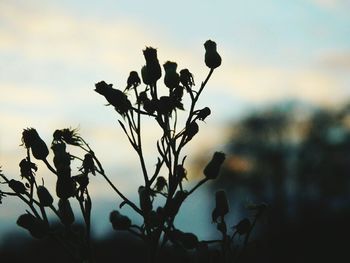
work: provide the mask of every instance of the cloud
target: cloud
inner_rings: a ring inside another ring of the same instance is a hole
[[[314,4],[324,9],[330,10],[334,10],[347,7],[350,7],[350,4],[348,0],[311,0]]]
[[[347,73],[350,69],[350,50],[329,50],[321,53],[316,56],[316,62],[320,64],[320,65],[332,70],[347,71]]]
[[[219,71],[216,84],[224,92],[228,95],[245,100],[245,101],[254,103],[269,102],[288,99],[292,98],[307,101],[314,103],[334,103],[342,99],[345,95],[349,95],[349,89],[345,87],[342,81],[335,75],[330,72],[325,71],[316,67],[310,68],[303,67],[297,68],[271,66],[251,64],[247,65],[233,63],[226,66],[225,71]]]

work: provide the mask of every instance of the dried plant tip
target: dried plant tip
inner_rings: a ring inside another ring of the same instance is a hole
[[[63,141],[67,143],[68,144],[77,146],[81,145],[81,139],[77,129],[64,128],[66,129],[57,130],[54,132],[53,137],[55,141]]]
[[[22,214],[17,220],[17,225],[18,225],[23,228],[24,228],[29,231],[32,236],[36,238],[41,238],[45,237],[48,231],[48,228],[46,224],[41,220],[37,218],[30,214]]]
[[[130,228],[131,224],[131,220],[126,216],[120,214],[119,211],[118,211],[115,210],[110,213],[110,217],[109,218],[111,223],[114,230],[126,230]]]
[[[75,220],[74,214],[69,201],[68,199],[63,199],[61,198],[58,203],[58,210],[60,217],[62,223],[66,226],[70,226]]]
[[[25,146],[27,148],[31,148],[33,156],[37,159],[40,160],[45,160],[49,153],[49,151],[45,143],[40,137],[37,131],[33,128],[27,128],[29,129],[24,129],[22,133],[22,142]]]
[[[221,152],[215,152],[210,162],[205,167],[203,172],[206,178],[211,179],[215,179],[218,177],[221,166],[225,159],[225,154]]]
[[[217,51],[217,46],[215,42],[210,40],[207,40],[204,45],[206,51],[205,54],[205,63],[210,69],[214,69],[220,66],[222,61],[221,57]]]
[[[53,198],[47,189],[43,186],[38,186],[37,189],[37,195],[42,206],[48,206],[52,205],[53,201]]]
[[[16,193],[19,194],[24,194],[26,193],[26,189],[25,185],[22,182],[12,179],[8,182],[8,186]]]

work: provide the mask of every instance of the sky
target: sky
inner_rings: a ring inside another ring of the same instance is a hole
[[[304,0],[284,1],[280,0],[164,1],[114,1],[110,0],[90,1],[53,0],[49,1],[29,0],[0,0],[0,164],[7,176],[18,176],[18,162],[25,156],[25,150],[19,146],[23,128],[35,127],[49,145],[55,128],[79,127],[81,135],[90,143],[115,181],[127,192],[133,192],[141,182],[139,172],[135,168],[136,155],[132,152],[117,123],[118,117],[111,107],[105,107],[105,100],[93,91],[95,83],[104,80],[123,90],[130,70],[140,71],[145,62],[141,51],[147,46],[157,47],[159,62],[174,61],[178,63],[178,68],[189,68],[194,75],[196,84],[203,81],[208,71],[204,63],[204,42],[208,39],[214,40],[223,59],[222,66],[215,71],[204,92],[200,104],[212,108],[212,116],[201,126],[200,133],[193,141],[193,147],[186,150],[190,153],[203,152],[223,147],[226,134],[226,122],[238,117],[253,108],[285,100],[296,100],[311,104],[327,106],[338,105],[347,101],[350,94],[350,31],[350,0]],[[154,158],[154,127],[151,122],[146,122],[145,145],[150,166]],[[94,194],[100,198],[110,196],[102,180],[95,179]],[[44,168],[38,171],[49,184],[55,181]]]

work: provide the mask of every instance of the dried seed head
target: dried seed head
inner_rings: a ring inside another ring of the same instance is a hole
[[[12,179],[8,182],[8,186],[16,193],[19,194],[24,194],[26,193],[26,189],[25,185],[22,182]]]
[[[53,199],[51,195],[47,189],[43,186],[38,186],[37,189],[37,193],[40,203],[44,206],[48,206],[52,205],[53,201]]]
[[[214,69],[220,66],[222,61],[221,57],[218,53],[217,50],[217,46],[215,42],[210,40],[207,40],[204,45],[206,51],[205,54],[205,63],[210,69]]]
[[[221,152],[215,152],[211,160],[206,166],[203,171],[204,175],[209,179],[215,179],[218,177],[221,166],[225,159],[225,154]]]
[[[22,133],[22,142],[25,146],[27,148],[31,148],[32,153],[35,158],[39,160],[45,160],[49,153],[49,151],[45,143],[40,137],[37,131],[33,128],[27,128],[29,129],[24,129]]]

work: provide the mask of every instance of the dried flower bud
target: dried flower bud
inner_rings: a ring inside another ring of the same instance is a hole
[[[206,107],[202,109],[197,112],[197,118],[202,121],[204,121],[207,117],[208,116],[212,113],[211,112],[210,108]]]
[[[180,81],[180,79],[179,75],[176,71],[177,67],[177,63],[168,61],[163,65],[165,71],[164,82],[165,85],[171,90],[172,90],[178,86]]]
[[[32,236],[36,238],[42,238],[46,236],[48,229],[47,225],[41,220],[37,218],[30,214],[22,214],[17,220],[17,225],[18,225],[22,227],[29,231]]]
[[[8,186],[16,193],[19,194],[24,194],[26,193],[26,189],[25,185],[22,182],[12,179],[8,182]]]
[[[27,157],[26,159],[23,159],[19,164],[21,177],[24,178],[26,178],[29,182],[33,182],[34,180],[34,175],[38,168],[37,168],[36,164],[29,161]]]
[[[195,85],[193,76],[188,69],[182,69],[180,72],[180,80],[181,84],[185,87],[187,91],[190,91],[192,87],[193,86]]]
[[[176,175],[179,181],[183,181],[181,180],[185,179],[187,180],[187,171],[183,166],[182,164],[178,165],[176,167]]]
[[[113,106],[117,112],[123,116],[127,113],[127,111],[131,109],[132,107],[131,103],[123,92],[117,89],[112,88],[113,84],[107,84],[106,82],[102,81],[95,84],[95,91],[100,94],[104,96],[109,103]]]
[[[155,187],[157,191],[163,191],[163,189],[167,186],[167,182],[165,178],[163,176],[159,176],[158,178],[157,176],[157,180],[155,186]]]
[[[237,232],[241,235],[245,234],[249,232],[251,228],[251,224],[249,220],[249,219],[246,218],[242,220],[235,226],[233,227],[236,228]]]
[[[186,127],[186,131],[185,129],[186,136],[186,140],[187,142],[191,140],[198,132],[199,131],[199,127],[197,123],[195,122],[197,121],[193,121],[188,125]]]
[[[53,203],[53,199],[51,195],[47,189],[43,186],[38,186],[37,189],[37,194],[40,202],[42,206],[49,206]]]
[[[217,50],[217,46],[215,42],[210,40],[207,40],[204,45],[206,51],[205,54],[205,63],[210,69],[214,69],[220,66],[222,61],[221,57],[218,53]]]
[[[210,162],[205,167],[203,172],[206,178],[211,179],[215,179],[218,177],[221,166],[225,159],[225,154],[221,152],[215,152]]]
[[[40,137],[36,130],[33,128],[27,128],[29,129],[24,129],[22,133],[22,141],[26,148],[31,148],[33,156],[37,159],[40,160],[45,160],[49,153],[49,151],[45,143]]]
[[[74,214],[69,201],[70,200],[66,199],[61,198],[58,203],[58,210],[60,217],[62,223],[66,226],[68,226],[72,224],[75,220]]]
[[[141,83],[140,77],[139,76],[137,72],[135,71],[131,71],[127,80],[127,85],[125,90],[129,90],[132,87],[136,87],[140,85]]]
[[[123,215],[119,213],[120,212],[115,210],[110,213],[110,217],[109,218],[111,223],[114,230],[127,230],[131,225],[131,221],[128,217]]]
[[[152,203],[150,194],[149,190],[145,189],[147,188],[143,186],[140,186],[138,189],[140,205],[141,210],[146,214],[148,214],[152,209]]]
[[[216,192],[216,206],[213,211],[212,214],[212,215],[213,222],[216,222],[218,217],[222,217],[222,218],[228,213],[229,209],[229,207],[227,197],[225,192],[226,191],[220,190]]]
[[[146,66],[143,67],[141,71],[143,80],[146,85],[150,85],[156,83],[156,81],[160,79],[161,75],[161,69],[157,56],[157,50],[151,47],[146,47],[146,48],[143,52],[146,62]]]

